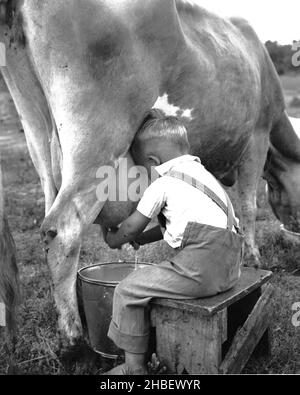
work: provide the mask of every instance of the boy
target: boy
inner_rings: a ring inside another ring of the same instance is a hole
[[[135,211],[120,227],[117,231],[109,231],[105,238],[111,248],[118,248],[127,242],[142,245],[163,239],[178,252],[171,260],[137,270],[131,274],[116,287],[113,304],[113,315],[108,335],[118,347],[125,351],[125,363],[110,371],[110,374],[146,374],[145,357],[148,348],[149,332],[149,303],[152,298],[190,299],[211,296],[229,289],[237,283],[240,273],[242,254],[243,237],[238,233],[238,225],[228,196],[214,177],[202,166],[199,158],[189,155],[189,146],[186,129],[176,117],[166,117],[159,110],[152,110],[146,118],[135,139],[132,149],[132,153],[136,164],[145,166],[150,176],[153,165],[160,177],[147,188]],[[158,226],[143,233],[150,220],[159,215],[161,226],[164,221],[165,230]]]

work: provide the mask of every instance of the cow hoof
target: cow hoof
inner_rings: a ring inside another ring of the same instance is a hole
[[[68,337],[64,334],[61,333],[63,332],[59,332],[58,335],[59,350],[58,351],[60,355],[67,353],[71,350],[78,349],[79,346],[80,348],[83,344],[87,344],[83,336],[73,337],[72,338]]]
[[[247,267],[251,267],[257,269],[261,269],[262,267],[262,263],[260,259],[261,258],[257,256],[252,254],[244,257],[244,266]]]
[[[260,269],[262,266],[261,256],[259,250],[256,246],[254,247],[251,246],[246,243],[245,248],[243,259],[244,265],[246,267],[250,267],[258,269]]]
[[[74,323],[74,325],[72,328],[68,328],[68,330],[65,329],[67,328],[59,329],[60,345],[64,348],[68,348],[68,347],[77,345],[78,343],[82,343],[84,338],[83,335],[82,326],[78,324]],[[63,328],[60,325],[59,328]]]
[[[66,372],[69,373],[74,372],[74,368],[78,367],[78,365],[82,365],[89,370],[93,370],[97,361],[98,356],[91,348],[86,341],[82,338],[76,340],[76,344],[70,345],[67,341],[63,341],[63,346],[60,342],[59,349],[55,352],[58,358],[62,364]]]
[[[78,344],[83,342],[83,329],[80,321],[79,316],[77,316],[75,310],[72,314],[70,309],[69,311],[68,309],[67,314],[63,314],[59,316],[58,323],[58,332],[57,330],[59,343],[61,349],[67,349]]]

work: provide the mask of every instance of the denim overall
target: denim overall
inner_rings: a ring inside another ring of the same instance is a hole
[[[235,218],[233,208],[230,199],[225,191],[227,206],[224,203],[215,193],[195,179],[187,175],[174,171],[170,171],[167,175],[181,180],[200,190],[208,196],[224,211],[227,216],[227,229],[218,228],[213,226],[196,223],[192,222],[188,223],[184,233],[180,251],[172,260],[173,263],[183,268],[185,275],[192,277],[197,280],[203,289],[203,296],[210,296],[227,290],[236,285],[241,273],[240,269],[242,261],[244,238],[241,234]],[[235,232],[231,231],[235,228]]]
[[[218,228],[213,226],[192,222],[187,223],[180,248],[176,249],[177,254],[171,259],[152,266],[147,266],[132,273],[119,284],[115,290],[113,305],[113,315],[109,330],[108,335],[120,349],[134,353],[145,353],[148,347],[150,323],[149,304],[152,298],[189,299],[212,296],[230,289],[238,282],[241,272],[244,238],[240,233],[233,212],[232,204],[226,193],[227,205],[212,191],[197,180],[182,173],[172,171],[165,175],[177,178],[200,190],[211,198],[227,214],[227,229]]]

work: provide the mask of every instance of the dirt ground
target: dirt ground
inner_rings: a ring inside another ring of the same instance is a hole
[[[11,98],[1,79],[0,84],[0,138],[1,160],[5,189],[8,218],[17,248],[18,262],[21,277],[23,300],[18,312],[19,326],[19,335],[14,356],[8,355],[4,339],[4,330],[0,328],[0,375],[9,372],[23,374],[92,374],[101,373],[107,365],[85,345],[79,346],[66,355],[60,353],[56,329],[56,315],[51,294],[49,275],[39,234],[39,230],[44,214],[44,200],[39,181],[28,154],[24,134]],[[276,290],[274,299],[275,311],[272,327],[273,337],[273,355],[268,359],[250,360],[245,369],[244,373],[274,373],[283,374],[300,373],[300,327],[292,326],[292,305],[300,300],[300,278],[294,274],[300,267],[300,248],[284,238],[280,231],[279,225],[266,202],[263,194],[264,186],[262,181],[259,193],[259,213],[257,221],[257,240],[264,264],[274,271],[273,283]],[[125,260],[134,260],[134,254],[131,248],[125,247],[121,252],[111,251],[104,245],[98,226],[93,225],[85,237],[80,259],[80,266],[92,264],[99,262]],[[157,243],[154,248],[142,247],[138,256],[140,261],[158,262],[168,256],[170,250],[162,243]],[[300,79],[291,76],[282,78],[288,105],[296,97],[300,98]],[[300,108],[290,106],[289,111],[291,115],[300,117]]]

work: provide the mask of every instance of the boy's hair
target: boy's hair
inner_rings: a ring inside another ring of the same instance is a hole
[[[184,125],[177,117],[171,116],[166,116],[164,112],[157,109],[153,109],[147,113],[137,133],[135,138],[137,142],[145,142],[152,139],[157,138],[164,140],[169,140],[176,144],[184,151],[189,151],[190,147],[187,134],[187,131]]]

